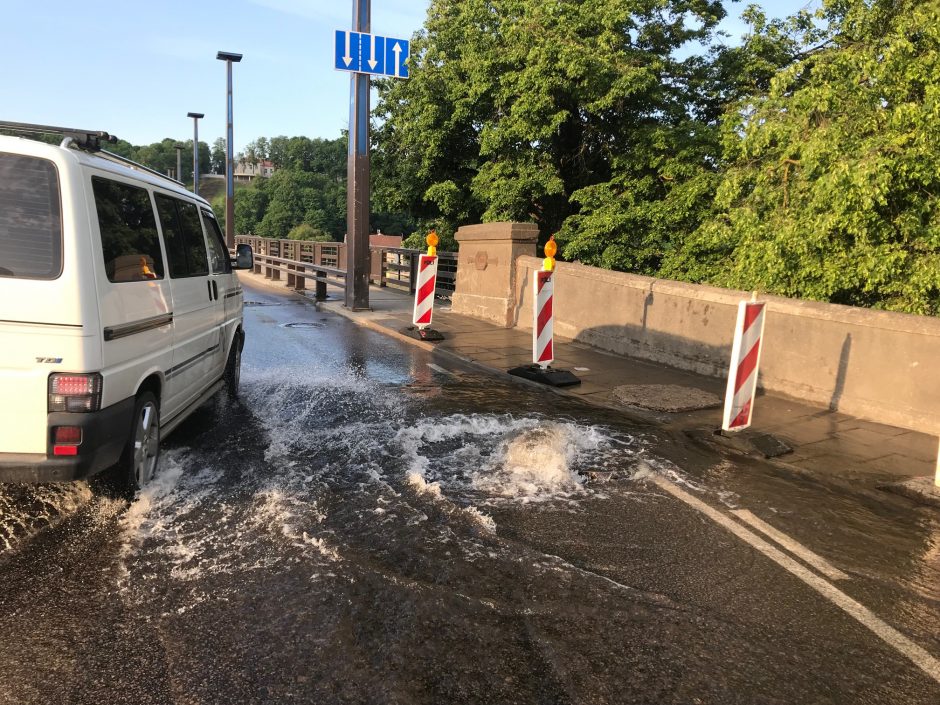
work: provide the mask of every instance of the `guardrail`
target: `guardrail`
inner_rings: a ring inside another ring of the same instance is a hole
[[[254,252],[255,263],[254,272],[274,281],[281,281],[283,274],[287,286],[296,290],[306,290],[308,280],[315,282],[317,299],[326,299],[328,285],[344,289],[347,264],[346,243],[301,241],[263,238],[252,236],[236,236],[236,244],[249,244]],[[424,251],[405,248],[374,248],[370,249],[370,283],[414,293],[417,276],[418,256]],[[448,300],[456,287],[457,253],[438,252],[439,264],[435,296]]]

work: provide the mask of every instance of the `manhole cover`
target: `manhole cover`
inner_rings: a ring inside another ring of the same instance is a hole
[[[621,403],[655,411],[676,413],[717,407],[721,405],[721,399],[716,395],[696,388],[677,385],[624,385],[614,388],[613,395]]]
[[[325,324],[321,320],[316,322],[295,322],[283,324],[283,327],[287,328],[300,329],[307,329],[322,328]]]
[[[245,300],[243,306],[275,306],[282,304],[279,302],[265,302],[253,301]]]

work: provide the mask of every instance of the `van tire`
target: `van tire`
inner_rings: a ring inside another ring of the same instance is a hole
[[[159,404],[155,395],[149,391],[143,391],[136,399],[133,421],[127,442],[118,465],[114,469],[115,488],[129,496],[144,487],[154,476],[159,456],[160,431],[159,426]]]
[[[232,342],[231,347],[223,377],[225,387],[230,396],[234,398],[238,396],[240,381],[242,339],[240,335],[236,335]]]

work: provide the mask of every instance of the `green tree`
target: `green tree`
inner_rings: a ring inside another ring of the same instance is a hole
[[[769,92],[740,103],[723,121],[727,168],[722,174],[712,215],[664,263],[663,274],[743,289],[758,289],[782,295],[933,315],[940,313],[940,86],[940,2],[936,0],[839,0],[826,3],[825,12],[830,24],[829,38],[773,77]]]
[[[269,158],[269,150],[270,148],[268,139],[264,137],[260,137],[246,145],[244,152],[239,155],[239,160],[244,161],[250,164],[255,165]]]
[[[212,173],[220,175],[225,173],[226,157],[226,144],[225,139],[220,137],[215,140],[212,145],[209,164]]]
[[[740,47],[714,46],[703,56],[693,55],[679,63],[673,63],[669,71],[683,78],[655,98],[663,101],[661,107],[631,123],[630,150],[617,152],[611,158],[611,178],[575,191],[570,199],[578,207],[564,223],[559,237],[565,258],[576,259],[592,265],[658,276],[665,261],[708,216],[722,168],[721,118],[729,109],[738,110],[742,100],[766,89],[778,70],[796,60],[806,42],[819,36],[809,12],[802,12],[789,19],[770,21],[753,5],[744,14],[752,29]]]
[[[427,246],[426,237],[433,229],[438,236],[439,240],[438,250],[445,252],[456,252],[458,248],[457,243],[454,237],[454,232],[439,224],[431,222],[424,222],[418,224],[415,230],[407,237],[403,241],[402,246],[406,248],[422,250],[426,250]]]
[[[277,170],[270,179],[259,180],[257,188],[263,192],[267,199],[262,217],[257,227],[257,233],[263,237],[280,238],[286,237],[288,232],[301,223],[306,223],[329,234],[333,239],[341,239],[345,228],[345,188],[326,175],[287,168]]]
[[[335,240],[327,233],[307,223],[302,223],[291,230],[288,234],[288,239],[321,242],[331,242]]]
[[[177,157],[175,145],[179,143],[184,145],[180,155],[183,182],[192,186],[193,140],[181,141],[170,138],[165,138],[160,141],[149,145],[136,147],[124,142],[119,142],[115,145],[110,145],[107,149],[164,174],[176,171]],[[211,168],[209,145],[203,142],[199,142],[200,174],[210,173]]]
[[[236,189],[234,209],[235,215],[236,232],[240,234],[258,234],[260,224],[264,217],[269,201],[269,196],[263,187],[263,183],[256,179],[253,184]],[[224,194],[221,199],[224,209]]]
[[[609,182],[616,171],[630,167],[641,178],[657,179],[665,143],[695,131],[684,151],[688,160],[700,159],[697,113],[711,95],[699,88],[711,76],[709,64],[696,57],[679,61],[674,53],[689,42],[706,42],[725,13],[720,2],[705,0],[563,0],[547,3],[537,0],[433,0],[424,31],[413,39],[410,81],[382,82],[377,115],[383,120],[376,132],[377,191],[382,204],[424,220],[446,221],[449,229],[470,221],[507,219],[538,222],[544,236],[557,230],[580,206],[571,196],[586,188]]]

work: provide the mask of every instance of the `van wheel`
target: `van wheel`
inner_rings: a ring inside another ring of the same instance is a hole
[[[230,352],[224,374],[224,381],[226,389],[232,397],[237,397],[240,383],[241,351],[242,344],[240,336],[236,336],[233,340]]]
[[[153,478],[159,455],[159,407],[155,395],[148,391],[139,395],[136,402],[132,426],[128,441],[116,470],[120,488],[131,494],[145,486]]]

